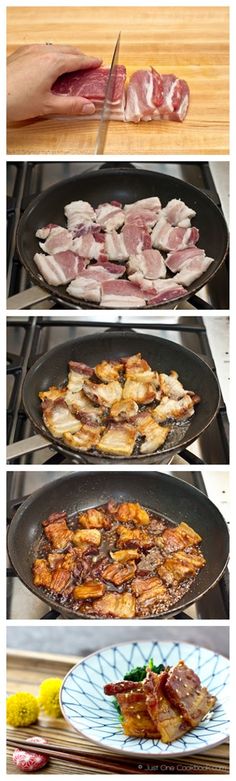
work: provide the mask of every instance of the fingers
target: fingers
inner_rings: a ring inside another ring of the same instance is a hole
[[[97,68],[101,65],[102,61],[100,58],[89,56],[82,53],[78,54],[68,54],[64,56],[60,57],[60,52],[58,52],[59,55],[57,67],[57,77],[63,73],[67,72],[71,72],[77,70],[93,68]]]
[[[93,103],[86,99],[81,97],[69,97],[57,95],[52,94],[48,103],[48,107],[47,114],[76,115],[90,115],[95,113],[95,107]]]

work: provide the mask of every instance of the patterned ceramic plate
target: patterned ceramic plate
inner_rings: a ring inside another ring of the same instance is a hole
[[[194,753],[219,744],[226,739],[229,731],[229,722],[227,702],[227,685],[229,673],[229,663],[227,659],[207,649],[184,643],[159,642],[133,642],[103,649],[87,657],[68,673],[61,687],[61,706],[64,717],[75,729],[94,742],[111,750],[124,752],[128,754],[159,757],[164,755],[179,756],[185,753]],[[103,688],[105,683],[121,680],[126,672],[137,666],[143,666],[152,657],[155,664],[174,665],[182,658],[199,676],[202,682],[217,699],[216,707],[201,724],[186,735],[170,744],[165,744],[156,739],[142,739],[127,737],[124,733],[111,698],[104,695]]]

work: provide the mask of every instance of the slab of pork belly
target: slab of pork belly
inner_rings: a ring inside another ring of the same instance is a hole
[[[142,273],[143,277],[150,280],[161,278],[165,278],[166,274],[166,267],[162,256],[158,250],[152,250],[144,250],[136,255],[131,255],[127,265],[127,270],[128,274],[133,273],[137,271]]]
[[[163,100],[163,86],[161,76],[152,68],[139,70],[133,73],[130,79],[127,89],[125,116],[125,120],[137,123],[141,120],[150,121],[153,117],[156,110],[161,104]]]
[[[168,269],[174,273],[180,270],[185,263],[189,260],[196,257],[205,257],[205,251],[194,246],[192,247],[188,247],[181,250],[173,251],[168,253],[165,263]]]
[[[213,707],[216,701],[216,697],[211,695],[206,688],[201,686],[201,681],[194,671],[187,667],[182,660],[177,665],[170,670],[165,685],[165,692],[170,700],[180,711],[183,717],[193,727],[198,725],[204,717]]]
[[[184,228],[182,227],[172,227],[165,219],[161,217],[153,229],[151,236],[152,246],[163,251],[174,250],[181,250],[187,247],[195,245],[199,238],[199,230],[195,227]]]
[[[187,261],[183,265],[180,271],[174,276],[174,280],[179,284],[182,284],[186,286],[190,285],[197,279],[206,271],[213,261],[213,258],[212,258],[198,256]]]
[[[56,226],[51,228],[47,238],[43,244],[39,241],[39,245],[43,251],[51,255],[68,250],[73,250],[73,234],[66,229],[60,226]]]
[[[107,82],[110,70],[109,66],[102,66],[104,67],[76,71],[69,73],[61,74],[52,87],[53,94],[61,94],[70,96],[74,95],[84,97],[94,103],[96,110],[96,114],[90,115],[83,117],[80,114],[80,118],[90,118],[95,119],[100,115],[104,102]],[[110,115],[112,119],[124,119],[126,68],[122,65],[117,65],[112,100],[110,103]]]
[[[48,284],[56,286],[68,283],[77,276],[80,272],[84,271],[87,263],[86,259],[80,258],[74,253],[69,250],[67,251],[58,253],[55,255],[45,255],[42,253],[36,253],[34,257],[34,261],[38,269],[45,280]]]
[[[152,245],[151,237],[146,227],[140,226],[133,224],[125,224],[122,230],[122,235],[128,256],[137,254],[144,249],[151,249]]]

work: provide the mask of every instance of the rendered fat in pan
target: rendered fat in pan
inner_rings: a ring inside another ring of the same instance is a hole
[[[91,473],[84,471],[81,473],[75,472],[51,482],[33,493],[20,507],[11,521],[8,537],[8,549],[11,562],[20,579],[33,593],[52,608],[57,609],[66,617],[72,618],[81,617],[81,615],[65,608],[55,600],[46,596],[42,590],[34,586],[32,580],[32,564],[35,557],[35,546],[42,532],[41,522],[52,512],[66,510],[68,515],[105,503],[112,497],[117,501],[136,501],[153,511],[167,517],[176,525],[184,520],[202,536],[201,550],[206,560],[206,566],[200,571],[189,590],[171,610],[153,618],[169,617],[186,608],[209,591],[221,577],[227,564],[229,543],[227,526],[220,512],[205,494],[181,480],[159,472],[145,472],[137,474],[133,472],[113,472]]]
[[[66,225],[64,213],[64,206],[68,203],[75,200],[86,200],[95,208],[101,203],[117,200],[125,204],[131,203],[139,199],[158,195],[164,206],[172,198],[181,199],[197,212],[192,224],[200,229],[199,247],[204,248],[207,257],[213,257],[214,261],[205,273],[188,288],[186,300],[204,286],[216,273],[222,264],[227,253],[228,245],[228,233],[226,224],[222,213],[214,203],[204,192],[189,184],[171,176],[121,165],[122,166],[102,169],[61,181],[48,189],[34,199],[26,209],[19,224],[17,236],[17,247],[21,261],[29,273],[34,282],[48,291],[53,298],[70,308],[101,309],[97,305],[71,297],[66,291],[66,286],[53,287],[48,285],[42,278],[33,260],[34,255],[38,250],[38,241],[35,235],[36,231],[50,222],[62,225]],[[155,309],[172,309],[176,307],[178,299],[161,305]],[[145,309],[152,308],[147,305]]]
[[[191,351],[173,342],[154,336],[137,333],[131,330],[127,331],[113,331],[109,330],[104,333],[75,339],[65,342],[42,356],[31,368],[26,377],[23,388],[23,402],[25,410],[33,425],[34,429],[52,443],[55,449],[61,452],[73,462],[93,463],[97,464],[104,463],[168,463],[173,455],[189,445],[209,426],[217,412],[220,396],[219,386],[215,376],[206,363]],[[151,455],[146,456],[140,455],[132,456],[127,459],[103,455],[96,451],[92,453],[73,450],[64,445],[62,440],[54,438],[44,425],[38,393],[52,385],[64,385],[67,378],[68,364],[69,360],[84,362],[92,367],[103,360],[112,360],[139,352],[148,361],[153,369],[168,373],[172,368],[176,370],[185,388],[193,390],[201,397],[201,402],[196,407],[187,429],[184,434],[180,425],[175,428],[175,441],[169,446],[167,441],[162,449]]]

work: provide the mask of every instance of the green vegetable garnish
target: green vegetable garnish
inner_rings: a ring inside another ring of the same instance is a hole
[[[121,722],[123,721],[123,717],[121,711],[120,706],[116,698],[113,698],[112,702],[118,714],[119,720]]]
[[[151,658],[147,666],[151,671],[157,674],[159,674],[165,670],[165,668],[163,664],[161,664],[157,666],[154,665],[153,660],[152,658]]]
[[[124,675],[124,680],[130,680],[135,682],[139,682],[143,681],[146,677],[148,669],[151,669],[151,671],[157,674],[160,674],[160,672],[164,671],[164,667],[161,663],[159,666],[155,666],[153,662],[153,659],[150,659],[147,665],[145,665],[142,667],[138,667],[134,668],[128,673]]]

